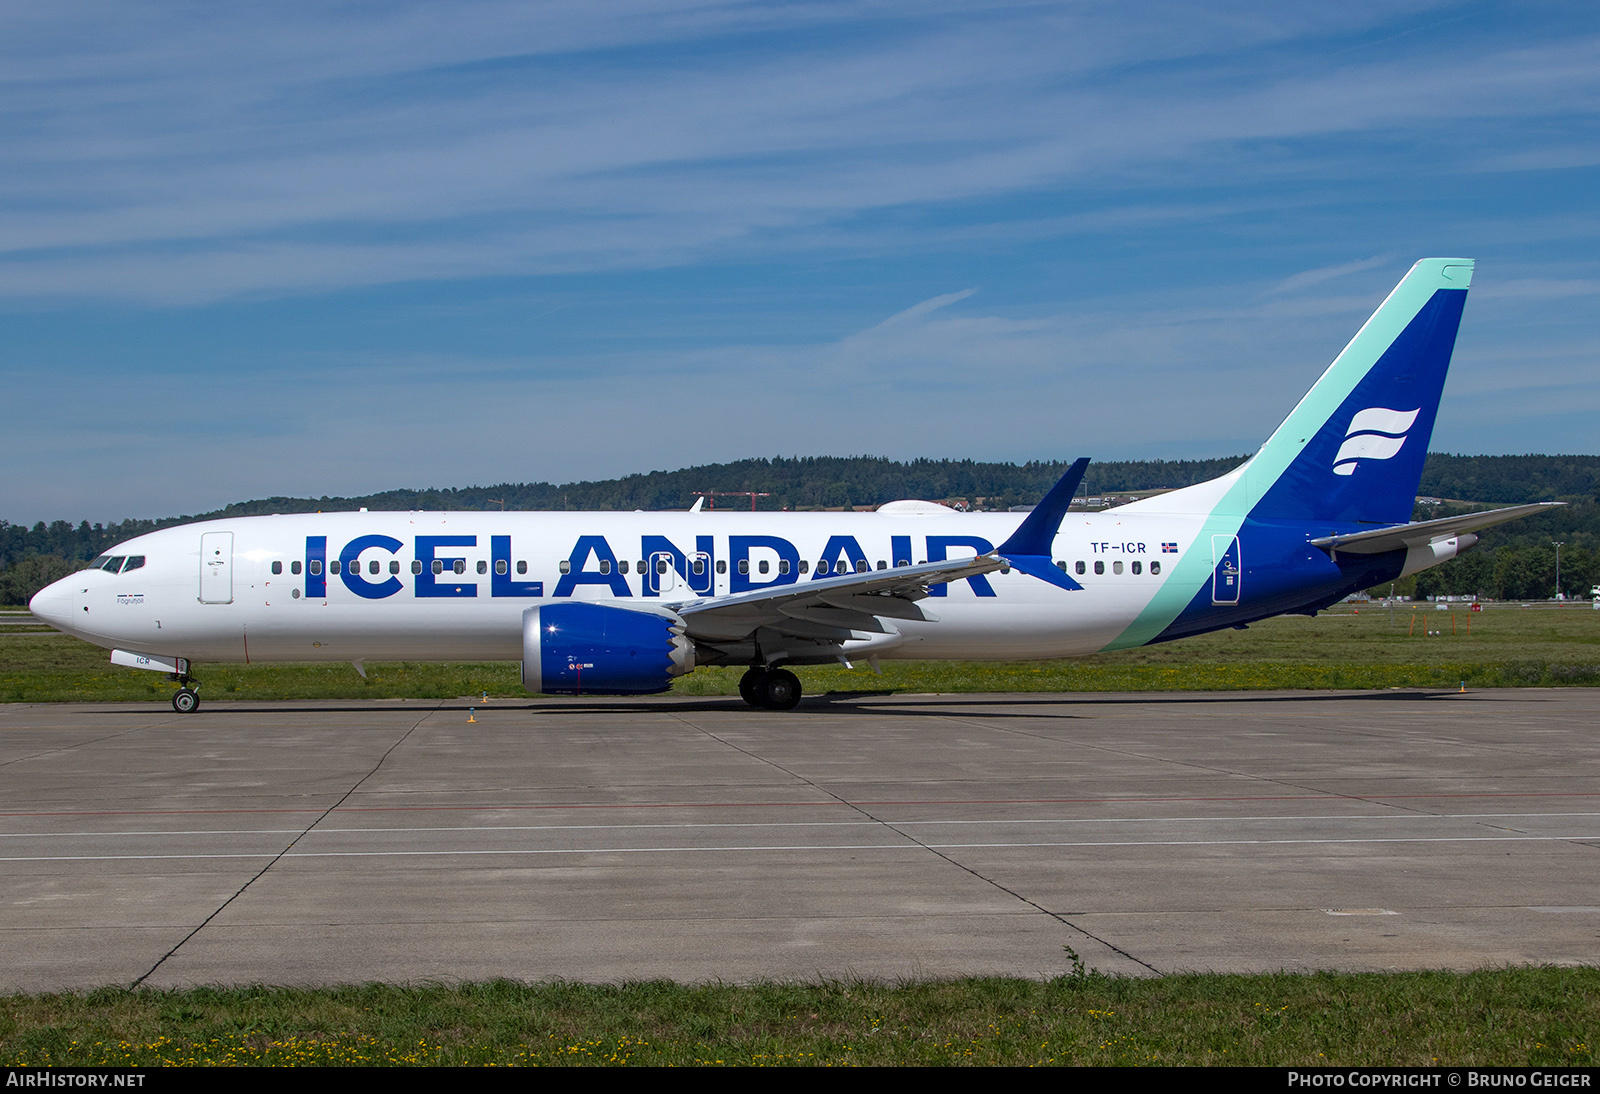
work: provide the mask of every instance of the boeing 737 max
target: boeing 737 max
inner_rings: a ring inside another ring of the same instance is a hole
[[[1441,520],[1409,522],[1473,267],[1469,259],[1419,261],[1256,454],[1219,479],[1096,513],[1068,513],[1088,460],[1078,460],[1030,514],[965,514],[928,502],[894,502],[871,513],[745,513],[367,512],[225,519],[170,528],[132,539],[34,596],[31,611],[57,628],[112,650],[112,663],[170,673],[181,682],[174,707],[191,712],[198,704],[192,661],[336,661],[521,659],[524,683],[533,693],[656,693],[699,665],[748,665],[740,690],[752,705],[786,710],[800,701],[801,683],[785,666],[876,658],[1019,659],[1073,656],[1182,638],[1283,613],[1312,613],[1358,591],[1445,561],[1476,543],[1475,530],[1543,509],[1535,504]]]

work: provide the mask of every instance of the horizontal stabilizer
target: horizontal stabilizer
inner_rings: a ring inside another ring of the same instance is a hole
[[[1355,554],[1378,554],[1425,545],[1435,540],[1474,531],[1565,505],[1561,502],[1542,502],[1464,515],[1406,524],[1359,532],[1311,539],[1311,544],[1328,551]]]

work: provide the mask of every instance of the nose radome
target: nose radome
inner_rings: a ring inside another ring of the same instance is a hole
[[[38,618],[54,626],[65,627],[70,621],[72,604],[70,584],[79,579],[74,575],[54,582],[42,589],[32,597],[29,603],[29,609]]]

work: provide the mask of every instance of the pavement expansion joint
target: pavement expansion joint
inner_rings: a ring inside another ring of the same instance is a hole
[[[950,865],[1063,925],[1077,932],[1125,958],[1160,976],[1159,969],[1046,908],[1035,901],[917,838],[896,825],[877,816],[861,805],[847,799],[775,761],[734,744],[701,727],[693,727],[723,744],[772,767],[830,797]]]
[[[280,861],[321,822],[334,812],[359,789],[361,785],[374,776],[391,754],[405,742],[434,712],[427,711],[384,751],[374,764],[342,794],[340,798],[326,808],[253,875],[142,974],[130,983],[129,990],[137,988],[152,976],[187,943],[203,930],[227,908],[240,898],[250,887]]]

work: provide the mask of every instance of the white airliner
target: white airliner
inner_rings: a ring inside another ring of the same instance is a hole
[[[1417,263],[1254,457],[1219,479],[1097,513],[1068,512],[1088,461],[1079,459],[1029,515],[960,513],[927,501],[892,502],[873,513],[559,512],[370,512],[237,518],[173,527],[132,539],[33,597],[31,611],[59,629],[110,649],[112,663],[170,673],[180,684],[173,706],[184,713],[198,707],[193,662],[332,661],[440,660],[521,660],[524,685],[534,693],[656,693],[699,665],[748,665],[740,691],[751,705],[786,710],[800,702],[801,684],[786,666],[866,659],[1022,659],[1073,656],[1175,639],[1286,613],[1312,614],[1347,595],[1447,560],[1477,542],[1474,530],[1544,509],[1536,504],[1413,524],[1409,520],[1472,272],[1470,259],[1427,259]]]

